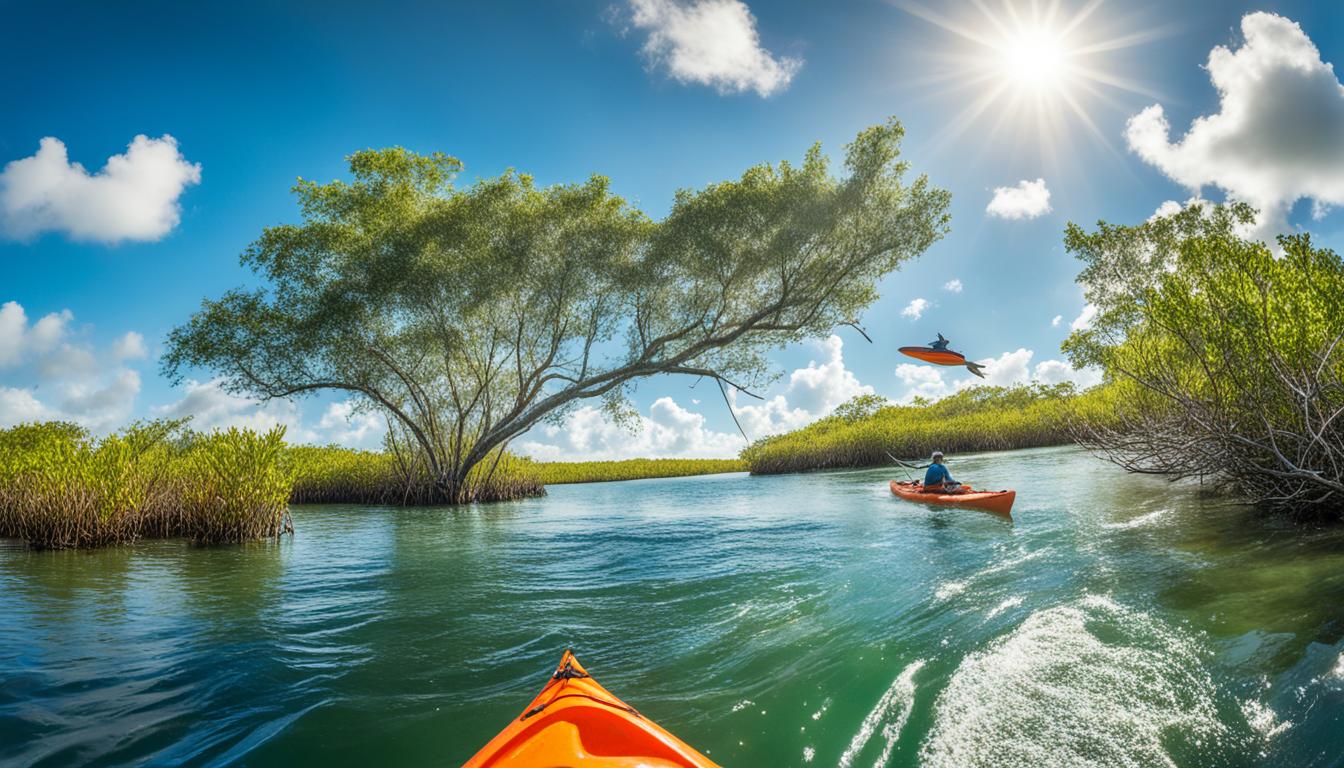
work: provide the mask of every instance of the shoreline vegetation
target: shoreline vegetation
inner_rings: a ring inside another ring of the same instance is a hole
[[[430,478],[411,458],[392,452],[359,451],[336,447],[286,446],[281,427],[265,433],[234,429],[205,433],[190,431],[181,420],[139,423],[121,432],[98,438],[76,425],[58,422],[21,425],[0,431],[0,538],[20,539],[35,549],[87,548],[124,543],[146,538],[181,538],[196,544],[236,543],[277,537],[294,531],[288,505],[330,503],[425,505],[441,503]],[[501,452],[495,461],[477,466],[479,502],[544,496],[546,485],[611,481],[745,471],[745,463],[737,459],[645,459],[580,462],[539,462]]]
[[[182,538],[197,544],[234,543],[278,537],[294,531],[288,505],[333,503],[425,506],[442,503],[429,473],[415,461],[416,453],[285,445],[282,427],[264,433],[235,429],[206,433],[191,431],[181,420],[138,423],[122,432],[98,438],[76,425],[56,422],[20,425],[0,432],[0,538],[17,538],[38,549],[96,547],[150,538]],[[860,397],[838,408],[836,414],[797,431],[757,441],[737,459],[642,459],[577,462],[542,462],[502,452],[476,468],[472,484],[482,502],[542,496],[547,485],[672,477],[748,471],[763,474],[885,465],[888,455],[919,456],[936,447],[956,452],[1011,449],[1071,443],[1071,420],[1106,412],[1112,407],[1105,387],[1078,394],[1069,384],[1050,387],[974,387],[939,401],[892,405],[880,397]]]
[[[899,458],[923,458],[935,450],[957,453],[1008,450],[1074,443],[1077,423],[1107,424],[1117,410],[1114,388],[1100,385],[1080,393],[1070,384],[1007,387],[983,386],[969,388],[934,402],[918,398],[908,405],[893,405],[881,397],[863,396],[841,406],[834,414],[795,431],[756,441],[741,454],[753,474],[774,474],[830,469],[873,467],[891,463],[889,455]]]

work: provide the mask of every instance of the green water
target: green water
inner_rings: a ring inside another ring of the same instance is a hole
[[[887,470],[756,478],[739,475],[555,487],[546,499],[469,510],[302,507],[295,510],[296,535],[277,544],[201,549],[166,541],[95,552],[36,553],[0,543],[0,765],[454,765],[466,759],[530,701],[567,645],[608,688],[725,766],[1164,766],[1344,766],[1344,528],[1302,528],[1153,479],[1130,477],[1073,449],[1049,449],[953,458],[954,473],[988,487],[1019,487],[1015,523],[984,513],[928,508],[896,500],[886,489]]]

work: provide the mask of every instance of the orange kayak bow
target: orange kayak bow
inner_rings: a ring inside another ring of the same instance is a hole
[[[900,482],[892,480],[889,485],[892,493],[901,498],[918,502],[963,507],[984,510],[1011,517],[1011,509],[1015,499],[1015,490],[994,491],[979,491],[966,488],[956,493],[924,492],[922,483],[914,482]]]
[[[635,768],[720,768],[716,764],[656,724],[646,719],[591,678],[571,652],[566,650],[555,673],[523,713],[464,764],[463,768]]]

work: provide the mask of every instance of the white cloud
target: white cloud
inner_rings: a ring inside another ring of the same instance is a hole
[[[1070,327],[1071,331],[1079,331],[1088,330],[1092,324],[1099,309],[1093,304],[1087,303],[1083,308],[1078,316],[1071,322]]]
[[[0,368],[16,366],[27,357],[50,352],[58,346],[66,335],[73,316],[68,310],[48,314],[29,327],[26,311],[17,302],[9,301],[0,306]]]
[[[1051,327],[1058,327],[1061,323],[1063,319],[1063,315],[1056,315],[1051,322]]]
[[[68,309],[48,314],[30,324],[25,309],[11,300],[0,307],[0,428],[27,421],[60,420],[76,422],[96,433],[107,432],[123,426],[131,417],[141,385],[139,373],[123,366],[128,339],[139,338],[138,334],[127,334],[100,352],[73,330],[74,316]]]
[[[179,223],[180,215],[179,198],[186,187],[200,182],[200,166],[184,159],[174,138],[166,135],[156,140],[139,134],[123,154],[111,156],[102,169],[92,175],[79,163],[70,163],[65,145],[52,136],[42,139],[36,155],[7,163],[0,175],[0,233],[14,239],[30,239],[46,232],[60,232],[75,240],[114,243],[126,240],[149,241],[161,239]]]
[[[40,356],[35,362],[35,367],[43,379],[50,380],[91,377],[97,374],[101,367],[93,351],[89,347],[79,344],[67,344],[61,344],[58,348]]]
[[[58,420],[76,422],[97,433],[108,432],[124,425],[130,418],[140,387],[139,374],[127,369],[117,369],[105,375],[65,379],[47,384],[45,388],[0,386],[0,429],[24,422]],[[40,389],[44,394],[41,401],[36,394]]]
[[[386,431],[386,421],[379,412],[360,409],[352,398],[329,404],[319,421],[319,427],[327,431],[332,441],[348,447],[371,449],[378,448]]]
[[[1029,379],[1029,365],[1034,351],[1019,347],[1017,350],[1003,353],[997,358],[989,358],[976,361],[985,366],[983,382],[993,386],[1011,386],[1017,384],[1027,383]]]
[[[710,430],[705,425],[705,416],[684,409],[669,397],[661,397],[651,405],[647,414],[641,414],[629,430],[616,424],[601,410],[592,406],[584,406],[567,415],[561,425],[548,425],[533,429],[511,447],[538,460],[613,460],[647,457],[671,457],[694,458],[735,456],[745,444],[740,435]]]
[[[753,439],[796,429],[829,414],[838,406],[858,395],[876,393],[871,386],[861,384],[851,371],[846,368],[843,358],[843,341],[838,335],[832,335],[820,344],[826,357],[823,362],[809,361],[807,367],[796,369],[790,374],[789,383],[784,392],[759,403],[738,404],[743,401],[734,392],[730,393],[738,419],[749,436]]]
[[[1287,215],[1297,199],[1312,198],[1316,207],[1344,204],[1344,92],[1330,64],[1323,62],[1317,48],[1297,23],[1276,14],[1258,12],[1245,15],[1240,24],[1245,43],[1236,51],[1222,45],[1211,50],[1206,68],[1219,95],[1220,111],[1196,118],[1184,136],[1174,143],[1170,139],[1171,126],[1160,103],[1151,105],[1129,120],[1125,132],[1130,149],[1171,178],[1198,194],[1205,185],[1221,188],[1229,197],[1247,202],[1262,210],[1254,236],[1265,240],[1288,230]]]
[[[44,405],[27,389],[0,386],[0,428],[7,428],[19,424],[52,420],[60,418],[59,414]]]
[[[1051,211],[1050,194],[1042,177],[1034,181],[1022,180],[1014,187],[996,187],[993,192],[993,196],[985,211],[991,216],[1004,219],[1016,220],[1021,219],[1033,219]]]
[[[596,407],[585,406],[568,415],[561,424],[536,427],[513,445],[517,450],[542,460],[597,460],[645,457],[734,457],[746,444],[735,429],[720,432],[707,428],[704,415],[684,409],[671,398],[663,397],[653,403],[646,414],[640,414],[632,430],[623,429]],[[844,365],[842,338],[834,335],[819,343],[823,357],[791,372],[784,391],[763,401],[747,402],[734,389],[727,392],[733,411],[748,436],[755,439],[799,428],[831,413],[836,407],[858,395],[875,393],[873,387],[862,384]]]
[[[119,360],[144,359],[148,354],[144,342],[144,338],[142,334],[132,331],[127,333],[114,342],[112,349],[113,355]]]
[[[1037,364],[1033,371],[1032,380],[1044,384],[1056,384],[1071,381],[1081,389],[1085,389],[1101,382],[1103,376],[1099,370],[1091,368],[1077,370],[1065,361],[1051,359],[1043,361]]]
[[[761,46],[755,19],[747,5],[739,0],[630,0],[634,27],[648,30],[649,36],[642,50],[652,63],[666,67],[671,76],[680,82],[710,85],[721,93],[735,93],[753,90],[764,98],[785,89],[802,64],[800,59],[774,56]]]
[[[901,315],[916,320],[920,319],[922,315],[931,305],[929,301],[923,298],[915,298],[901,311]]]
[[[944,290],[955,293],[961,293],[964,287],[962,282],[959,278],[955,278],[944,284]]]
[[[276,426],[284,426],[286,430],[285,441],[293,443],[314,443],[320,441],[320,436],[314,431],[303,426],[300,412],[295,402],[284,400],[273,400],[262,402],[228,393],[223,389],[221,380],[216,379],[204,382],[189,379],[184,384],[186,393],[178,401],[152,409],[155,416],[169,418],[191,418],[190,428],[201,431],[234,428],[266,431]]]
[[[895,370],[895,376],[905,389],[898,402],[907,403],[916,397],[932,400],[951,394],[955,388],[951,381],[945,376],[945,370],[934,366],[909,363],[902,363]]]
[[[1167,200],[1162,203],[1148,219],[1149,222],[1177,214],[1186,206],[1174,200]]]
[[[140,378],[137,371],[122,369],[114,372],[108,380],[83,379],[67,384],[59,410],[63,418],[75,421],[98,433],[114,430],[126,424],[130,419],[135,400],[140,390]]]

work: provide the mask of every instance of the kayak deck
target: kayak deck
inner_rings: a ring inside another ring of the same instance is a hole
[[[484,768],[498,766],[519,768],[720,768],[673,735],[642,716],[591,678],[570,651],[566,650],[552,678],[517,718],[464,764],[463,768]]]
[[[1011,517],[1011,509],[1015,499],[1015,490],[994,491],[979,491],[967,488],[959,493],[924,492],[922,483],[914,482],[903,482],[892,480],[890,486],[892,493],[900,498],[919,502],[978,509]]]

